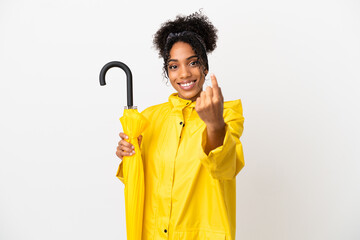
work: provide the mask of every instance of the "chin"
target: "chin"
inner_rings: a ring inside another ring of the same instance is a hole
[[[195,101],[197,97],[198,93],[194,93],[182,94],[180,92],[179,96],[184,99],[188,100],[192,100]]]

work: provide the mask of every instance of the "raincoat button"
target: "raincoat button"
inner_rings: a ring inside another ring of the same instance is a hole
[[[184,124],[182,123],[184,122],[180,122],[180,125]]]
[[[164,229],[164,233],[167,233],[167,229]]]

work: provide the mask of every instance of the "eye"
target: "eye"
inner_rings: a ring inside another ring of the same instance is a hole
[[[171,65],[167,67],[170,69],[168,70],[173,70],[177,69],[177,65]]]
[[[197,60],[195,61],[191,61],[189,65],[192,66],[198,66],[199,65],[199,61]]]

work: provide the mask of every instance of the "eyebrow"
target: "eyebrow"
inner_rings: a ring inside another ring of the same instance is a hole
[[[192,55],[194,56],[191,56],[185,59],[188,60],[189,60],[193,58],[200,58],[196,55]],[[168,63],[173,61],[174,62],[178,62],[178,60],[176,59],[170,59],[169,58]]]

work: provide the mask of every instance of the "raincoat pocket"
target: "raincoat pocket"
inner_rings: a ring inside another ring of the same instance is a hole
[[[177,240],[226,240],[226,235],[224,232],[220,232],[208,231],[198,230],[200,231],[193,231],[175,232],[174,235],[174,239]]]

